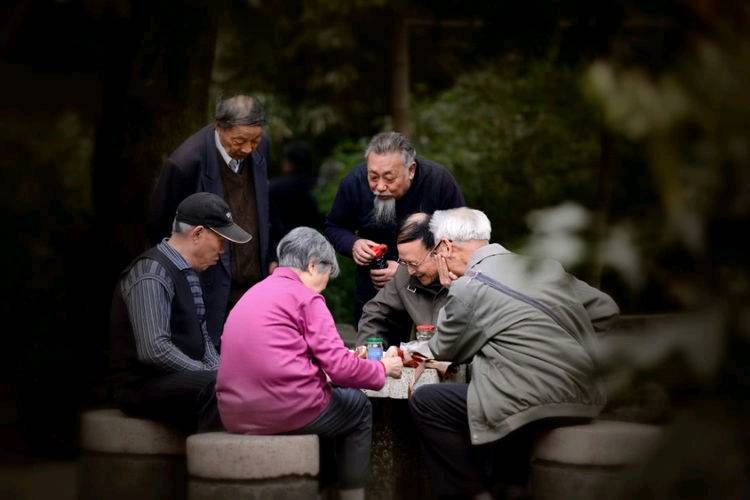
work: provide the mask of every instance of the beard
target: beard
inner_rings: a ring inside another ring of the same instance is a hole
[[[392,225],[396,223],[396,209],[395,205],[396,201],[394,197],[383,199],[377,196],[375,196],[373,204],[373,210],[372,215],[374,220],[377,225],[384,226]]]

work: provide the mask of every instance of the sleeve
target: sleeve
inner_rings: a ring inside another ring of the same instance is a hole
[[[305,337],[313,356],[335,384],[347,387],[380,390],[385,383],[385,372],[382,364],[378,361],[367,360],[356,357],[346,348],[337,331],[332,317],[322,296],[316,295],[303,309],[303,316],[306,327]]]
[[[480,328],[475,320],[475,308],[472,304],[476,297],[470,299],[464,298],[477,293],[459,281],[455,281],[451,287],[448,300],[438,315],[437,333],[430,339],[429,344],[430,349],[436,359],[458,363],[468,363],[487,341],[487,333]]]
[[[264,160],[265,166],[262,173],[259,177],[259,181],[264,183],[264,187],[266,195],[266,207],[268,218],[268,246],[265,250],[266,262],[268,263],[277,261],[276,248],[283,234],[279,234],[275,226],[277,222],[275,219],[275,214],[278,210],[273,205],[270,195],[270,183],[268,179],[268,167],[270,164],[270,141],[267,135],[264,134],[261,142],[258,148],[258,153]]]
[[[411,330],[412,321],[405,308],[398,291],[397,279],[394,278],[387,283],[375,296],[364,305],[362,315],[358,324],[357,345],[364,345],[367,338],[374,336],[384,337],[389,345],[399,345],[399,341],[408,341],[408,334]]]
[[[615,301],[607,294],[572,276],[571,277],[574,281],[574,289],[577,300],[583,305],[596,332],[601,332],[606,330],[619,315],[619,308]]]
[[[202,328],[204,339],[204,347],[205,351],[203,362],[205,367],[210,370],[214,370],[218,369],[219,363],[219,355],[208,333],[205,321],[203,322]]]
[[[355,242],[358,238],[354,231],[357,229],[356,208],[357,204],[354,182],[354,177],[350,174],[340,184],[333,202],[331,209],[325,219],[324,226],[324,234],[334,247],[337,252],[350,258],[352,257],[352,248]]]
[[[144,276],[136,281],[127,293],[123,293],[123,297],[127,306],[135,338],[138,358],[141,362],[172,372],[180,371],[205,370],[217,368],[193,359],[186,355],[175,346],[171,339],[169,320],[171,308],[171,299],[167,284],[155,276]]]

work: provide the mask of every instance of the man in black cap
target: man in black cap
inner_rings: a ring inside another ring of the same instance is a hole
[[[217,263],[225,247],[225,240],[239,244],[247,243],[252,237],[234,222],[228,204],[220,196],[207,192],[191,194],[178,205],[173,222],[171,235],[135,259],[123,272],[114,294],[111,313],[111,371],[109,382],[114,403],[126,413],[169,423],[186,432],[192,432],[220,427],[214,389],[219,357],[207,329],[203,291],[198,274]]]

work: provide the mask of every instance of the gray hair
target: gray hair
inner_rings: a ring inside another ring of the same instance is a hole
[[[266,123],[265,111],[262,104],[256,97],[244,95],[238,95],[228,98],[219,100],[216,107],[215,120],[218,126],[225,129],[237,126],[249,125],[262,126]]]
[[[451,209],[434,211],[430,221],[430,230],[433,234],[435,242],[443,240],[448,240],[455,241],[490,240],[491,230],[491,223],[485,214],[481,211],[465,207]]]
[[[184,222],[178,221],[176,217],[174,217],[172,225],[172,232],[176,234],[182,234],[190,232],[195,226]]]
[[[392,153],[400,153],[404,168],[408,168],[414,161],[416,156],[416,152],[413,146],[405,136],[395,131],[393,132],[385,132],[375,135],[371,140],[365,151],[364,156],[366,161],[370,154],[373,153],[380,155]]]
[[[319,231],[309,227],[302,226],[293,229],[280,241],[277,247],[278,262],[280,266],[289,267],[305,271],[310,263],[315,263],[319,268],[321,272],[330,272],[331,279],[339,275],[339,267],[333,247]]]

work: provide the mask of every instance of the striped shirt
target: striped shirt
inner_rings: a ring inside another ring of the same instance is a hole
[[[136,347],[139,361],[171,371],[200,370],[214,370],[218,368],[219,357],[208,335],[205,319],[205,307],[198,275],[175,249],[168,245],[165,239],[156,246],[175,266],[185,274],[192,292],[204,339],[205,351],[202,361],[193,359],[181,351],[172,341],[170,328],[171,306],[175,291],[175,286],[168,272],[160,263],[150,259],[140,259],[121,282],[121,291],[127,308],[135,339]]]

